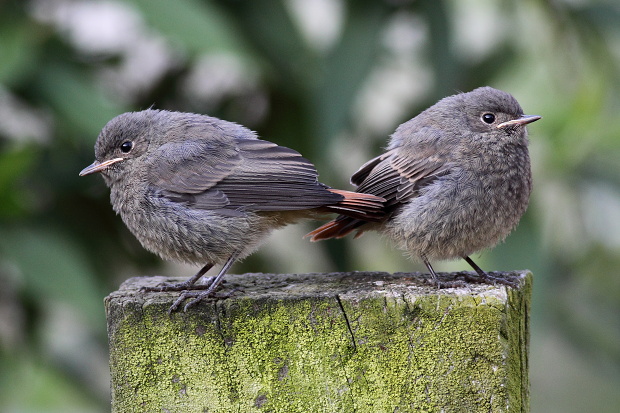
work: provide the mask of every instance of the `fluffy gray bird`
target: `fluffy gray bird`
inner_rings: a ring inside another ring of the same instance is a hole
[[[258,138],[254,132],[240,125],[211,117],[195,114],[154,110],[120,114],[105,125],[95,144],[95,162],[80,172],[80,176],[100,172],[111,191],[111,204],[129,229],[146,249],[165,259],[204,266],[184,283],[163,285],[149,290],[154,291],[184,291],[171,308],[175,310],[185,298],[194,298],[184,309],[213,294],[227,271],[235,261],[252,253],[272,230],[321,213],[334,212],[370,221],[382,218],[382,197],[332,189],[318,181],[315,166],[295,151]],[[219,274],[204,284],[195,284],[212,266],[224,264]]]
[[[461,93],[445,98],[407,122],[399,126],[391,138],[386,152],[364,164],[351,178],[358,192],[372,194],[385,198],[385,217],[380,223],[373,223],[357,217],[340,216],[308,234],[313,241],[343,237],[355,230],[358,236],[366,230],[379,230],[409,255],[424,262],[436,282],[437,277],[430,261],[463,258],[473,267],[483,281],[502,281],[488,275],[469,258],[470,254],[495,245],[506,237],[517,225],[528,205],[532,184],[526,125],[542,117],[524,115],[521,107],[514,97],[507,93],[490,87],[482,87],[467,93]]]

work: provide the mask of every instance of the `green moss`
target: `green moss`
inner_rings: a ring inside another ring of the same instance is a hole
[[[521,290],[502,293],[505,288],[483,287],[467,294],[444,291],[417,294],[409,288],[406,293],[340,294],[340,301],[333,295],[279,299],[245,297],[204,304],[189,313],[166,314],[169,301],[143,302],[118,295],[108,300],[114,411],[193,412],[381,412],[434,411],[505,412],[527,411],[527,310],[531,284],[531,275]]]

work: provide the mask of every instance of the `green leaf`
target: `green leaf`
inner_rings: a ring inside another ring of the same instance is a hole
[[[298,28],[293,21],[289,12],[282,1],[262,0],[254,0],[249,2],[228,3],[226,5],[238,20],[239,30],[264,58],[267,59],[273,71],[271,79],[277,87],[285,89],[287,94],[306,93],[312,77],[316,76],[315,70],[316,66],[315,56],[310,53],[306,43]]]
[[[16,147],[9,149],[4,152],[0,151],[0,165],[3,165],[0,169],[0,196],[7,193],[11,187],[19,177],[25,174],[32,166],[37,155],[36,150],[30,146],[25,147]]]
[[[163,0],[131,0],[140,10],[149,25],[160,31],[161,33],[191,52],[202,53],[227,52],[247,57],[248,51],[242,40],[232,28],[234,26],[228,17],[216,5],[207,1],[201,2],[193,0],[179,0],[175,1]]]
[[[103,293],[96,284],[94,274],[77,244],[59,230],[36,228],[21,228],[3,229],[0,239],[0,250],[2,257],[17,267],[25,283],[26,294],[34,301],[43,300],[53,300],[63,302],[79,310],[86,320],[100,325],[104,324]]]
[[[9,357],[0,358],[0,398],[5,412],[44,412],[48,413],[63,412],[69,413],[73,412],[92,413],[104,411],[85,391],[82,383],[70,380],[63,372],[47,360],[42,361],[38,355],[22,350],[14,353]]]
[[[126,112],[127,108],[109,99],[85,73],[81,73],[67,65],[51,64],[41,74],[37,84],[40,93],[68,122],[84,136],[85,141],[91,144],[102,128],[109,120],[121,113]]]
[[[318,85],[315,95],[313,111],[315,114],[314,121],[318,130],[314,148],[325,148],[338,132],[345,128],[355,98],[372,69],[377,62],[382,32],[388,17],[388,6],[380,2],[369,4],[350,4],[349,15],[340,41],[328,56],[324,66],[323,79]]]
[[[25,21],[16,21],[18,22],[0,24],[0,84],[11,84],[18,78],[22,78],[36,66],[35,63],[37,52],[35,31],[32,24]]]
[[[15,188],[19,184],[22,177],[28,173],[35,163],[38,153],[35,148],[31,146],[25,147],[16,147],[0,153],[0,190],[0,216],[16,216],[24,210],[23,194],[20,190]]]

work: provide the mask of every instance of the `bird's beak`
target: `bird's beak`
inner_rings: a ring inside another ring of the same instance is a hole
[[[83,176],[103,171],[105,169],[109,166],[113,164],[123,160],[125,158],[114,158],[109,160],[101,162],[95,161],[90,165],[82,170],[79,174],[79,176]]]
[[[504,122],[501,123],[497,125],[497,128],[502,128],[510,126],[523,126],[530,123],[534,122],[542,118],[541,116],[535,115],[521,115],[519,118]]]

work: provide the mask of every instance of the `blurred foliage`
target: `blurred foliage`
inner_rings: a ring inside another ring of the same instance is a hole
[[[127,277],[162,270],[160,260],[143,250],[110,209],[107,189],[99,178],[78,178],[77,173],[93,161],[93,144],[101,127],[118,113],[150,107],[204,113],[247,125],[265,138],[296,149],[317,164],[323,183],[347,188],[349,175],[363,162],[378,153],[395,127],[445,95],[487,84],[514,93],[528,113],[545,117],[530,127],[535,186],[531,207],[516,232],[503,244],[477,258],[486,269],[533,269],[536,280],[532,321],[531,375],[533,412],[617,411],[620,399],[620,211],[620,7],[616,1],[421,1],[265,0],[244,1],[158,0],[93,1],[79,0],[0,1],[0,293],[0,403],[5,411],[105,411],[109,409],[105,321],[101,299]],[[347,270],[408,271],[423,268],[406,260],[373,233],[359,239],[310,244],[299,239],[310,224],[276,233],[261,251],[236,267],[235,271],[296,272]],[[442,270],[462,269],[463,262],[438,264]]]

